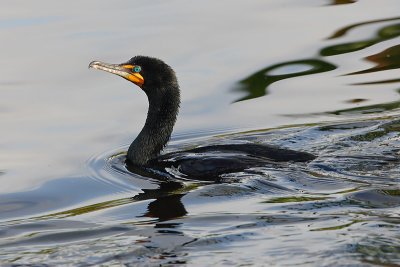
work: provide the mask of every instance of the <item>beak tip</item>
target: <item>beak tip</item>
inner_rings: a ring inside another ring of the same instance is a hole
[[[100,62],[98,61],[94,61],[90,62],[90,64],[88,65],[88,69],[92,68],[96,68],[94,67]]]
[[[89,63],[88,69],[93,68],[93,66],[96,61],[93,61]]]

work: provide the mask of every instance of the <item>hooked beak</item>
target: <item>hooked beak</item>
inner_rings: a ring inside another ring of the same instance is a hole
[[[89,64],[89,68],[92,68],[102,70],[122,77],[132,82],[140,87],[144,84],[144,80],[143,76],[139,73],[132,70],[136,67],[134,65],[122,64],[110,64],[98,61],[93,61]]]

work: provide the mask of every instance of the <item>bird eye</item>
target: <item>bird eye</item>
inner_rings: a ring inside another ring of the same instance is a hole
[[[135,66],[133,69],[134,72],[139,73],[141,71],[141,67],[139,66]]]

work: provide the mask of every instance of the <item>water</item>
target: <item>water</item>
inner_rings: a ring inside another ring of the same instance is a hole
[[[229,1],[155,1],[118,1],[53,2],[44,0],[33,3],[4,1],[0,21],[2,59],[0,83],[0,114],[2,125],[0,148],[0,261],[1,265],[37,264],[82,266],[91,265],[173,266],[179,264],[193,266],[223,265],[288,266],[339,266],[372,265],[395,266],[400,264],[399,229],[399,83],[399,47],[400,23],[398,0],[330,1],[326,0],[233,2]],[[91,60],[121,63],[138,54],[154,56],[164,60],[176,70],[182,91],[182,107],[168,151],[180,150],[197,145],[251,141],[272,144],[316,154],[318,158],[308,164],[289,164],[283,168],[267,166],[225,176],[225,182],[219,184],[181,179],[160,180],[129,173],[122,163],[127,147],[144,123],[147,106],[145,95],[124,80],[104,73],[86,70]]]

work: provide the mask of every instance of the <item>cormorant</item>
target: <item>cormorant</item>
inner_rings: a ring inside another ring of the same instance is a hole
[[[296,151],[273,146],[253,143],[210,145],[188,150],[159,155],[170,138],[178,113],[180,102],[180,88],[174,70],[168,65],[159,59],[145,56],[135,56],[125,63],[119,64],[111,64],[95,61],[89,63],[89,68],[94,68],[118,75],[135,84],[145,92],[148,98],[149,106],[146,122],[142,130],[129,147],[126,158],[126,163],[136,169],[154,169],[158,170],[172,167],[176,168],[190,179],[211,180],[217,180],[221,174],[239,172],[252,167],[289,162],[305,162],[313,160],[315,156],[309,153]]]

